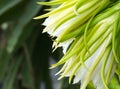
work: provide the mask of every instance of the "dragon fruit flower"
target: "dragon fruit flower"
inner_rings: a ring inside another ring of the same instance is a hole
[[[92,82],[96,89],[108,89],[108,85],[117,68],[118,68],[119,58],[118,56],[120,52],[116,51],[116,46],[119,46],[118,37],[119,37],[120,29],[118,25],[120,23],[119,21],[120,11],[119,13],[120,7],[120,1],[117,2],[112,5],[111,6],[112,0],[106,0],[58,0],[54,0],[50,2],[37,2],[40,4],[53,6],[54,4],[57,8],[52,9],[46,14],[37,17],[34,19],[39,19],[43,18],[48,17],[43,24],[44,25],[46,26],[43,32],[47,32],[51,36],[56,38],[53,44],[54,47],[55,45],[55,48],[60,47],[62,46],[64,55],[58,63],[52,65],[51,68],[53,68],[63,64],[63,66],[59,72],[56,75],[60,74],[59,80],[60,79],[64,77],[69,77],[69,82],[71,83],[72,79],[74,84],[75,83],[81,82],[81,86],[80,89],[85,89],[89,82],[93,81]]]

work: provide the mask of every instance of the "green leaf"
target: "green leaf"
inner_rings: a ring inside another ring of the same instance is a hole
[[[28,38],[32,37],[30,40],[34,37],[32,36],[36,36],[38,34],[34,33],[38,30],[41,30],[37,28],[41,21],[37,22],[39,21],[35,21],[33,20],[27,24],[24,28],[22,34],[21,32],[21,37],[20,37],[16,46],[16,48],[22,47],[20,46],[24,43],[25,43]],[[33,41],[32,45],[34,43]],[[26,33],[27,33],[27,34],[26,35]]]
[[[0,16],[0,24],[5,23],[3,22],[13,21],[14,22],[20,18],[20,17],[23,13],[24,9],[27,5],[28,0],[22,0],[22,2],[18,3],[18,4],[11,8],[8,9],[10,10],[8,10],[4,13],[1,15]],[[17,13],[17,14],[16,15],[16,13]]]
[[[21,35],[24,30],[23,30],[25,26],[30,22],[28,21],[32,21],[31,20],[38,12],[41,7],[42,6],[36,5],[35,1],[36,2],[39,0],[30,0],[27,5],[21,16],[18,21],[18,22],[15,27],[14,30],[14,31],[11,37],[8,42],[7,49],[9,53],[13,52],[15,48],[15,46],[16,46],[18,42],[20,37],[21,37]]]
[[[25,54],[26,56],[23,63],[22,69],[21,73],[22,71],[23,82],[23,86],[27,87],[29,89],[35,89],[34,82],[33,74],[33,70],[32,66],[31,59],[29,52],[26,46],[24,45]]]
[[[0,12],[0,16],[8,10],[14,6],[22,1],[23,0],[1,0],[0,3],[0,9],[1,7]]]
[[[23,64],[22,73],[23,80],[22,84],[23,86],[31,89],[35,89],[34,86],[34,81],[31,69],[30,66],[31,68],[31,64],[28,63],[26,59]]]
[[[17,71],[18,73],[18,69],[19,67],[21,62],[22,56],[17,57],[19,58],[14,58],[14,60],[12,64],[9,64],[12,66],[8,68],[10,68],[8,74],[8,75],[4,83],[4,85],[2,89],[13,89],[12,86],[13,88],[14,81],[16,77]]]
[[[19,86],[19,82],[15,82],[13,88],[14,89],[20,89]]]
[[[52,50],[51,49],[52,44],[50,43],[52,43],[50,39],[47,37],[49,35],[43,34],[39,32],[39,36],[37,38],[35,42],[34,48],[32,54],[32,62],[34,70],[35,80],[36,89],[39,89],[40,85],[40,82],[44,82],[46,89],[53,89],[52,86],[53,88],[50,76],[49,69],[48,70],[49,66],[49,60],[50,54]]]
[[[9,59],[10,56],[6,50],[4,48],[2,54],[1,52],[0,61],[0,82],[2,82],[5,76],[5,72],[6,73],[9,62],[10,57]],[[1,49],[1,51],[2,51],[2,50]]]

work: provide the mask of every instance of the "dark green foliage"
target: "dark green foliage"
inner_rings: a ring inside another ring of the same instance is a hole
[[[52,51],[51,48],[52,43],[50,38],[49,38],[47,34],[42,34],[42,29],[45,28],[41,25],[43,21],[44,20],[33,20],[33,18],[39,14],[41,14],[45,13],[43,9],[45,8],[47,8],[36,4],[36,2],[41,1],[46,1],[44,0],[0,0],[0,47],[0,82],[3,87],[1,88],[4,89],[39,89],[40,85],[40,83],[44,81],[47,87],[45,88],[48,89],[53,89],[49,73],[49,58],[51,54]]]

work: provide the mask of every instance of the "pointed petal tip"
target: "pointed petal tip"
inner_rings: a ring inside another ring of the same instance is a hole
[[[55,76],[56,76],[60,73],[56,73]]]
[[[46,5],[46,2],[36,2],[37,4],[42,5]]]
[[[49,2],[37,2],[37,4],[44,5],[49,5],[47,6],[54,5],[60,4],[55,1],[51,1]]]
[[[47,17],[47,15],[45,14],[32,18],[35,19],[42,19]]]
[[[39,16],[37,17],[32,18],[34,19],[40,19]]]
[[[51,69],[55,68],[56,67],[52,66],[50,67],[48,68]]]
[[[61,80],[64,76],[60,76],[57,80]]]
[[[44,31],[43,29],[42,33],[46,33],[48,31]]]
[[[57,64],[52,64],[52,66],[48,68],[51,69],[52,69],[58,66]]]
[[[39,4],[39,2],[36,2],[36,4]]]
[[[70,76],[69,79],[69,84],[72,83],[73,76]]]
[[[73,83],[72,82],[72,81],[73,80],[69,79],[69,84]]]
[[[60,74],[60,72],[58,72],[54,75],[56,76]]]

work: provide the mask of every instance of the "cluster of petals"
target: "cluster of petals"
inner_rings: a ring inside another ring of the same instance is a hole
[[[56,6],[55,7],[48,10],[51,11],[34,19],[37,19],[46,18],[45,23],[44,21],[43,25],[46,26],[43,32],[47,32],[54,40],[53,46],[56,50],[57,47],[62,47],[63,49],[64,56],[57,63],[52,65],[51,68],[58,67],[56,66],[62,65],[64,65],[56,75],[60,74],[60,79],[64,77],[69,77],[69,82],[74,81],[71,83],[76,83],[80,82],[82,84],[81,85],[80,89],[86,89],[87,85],[92,81],[93,84],[96,89],[109,89],[108,85],[113,75],[116,73],[119,75],[116,71],[118,71],[119,61],[120,45],[119,47],[120,37],[120,1],[108,0],[53,0],[49,2],[37,2],[40,4],[52,6]]]

